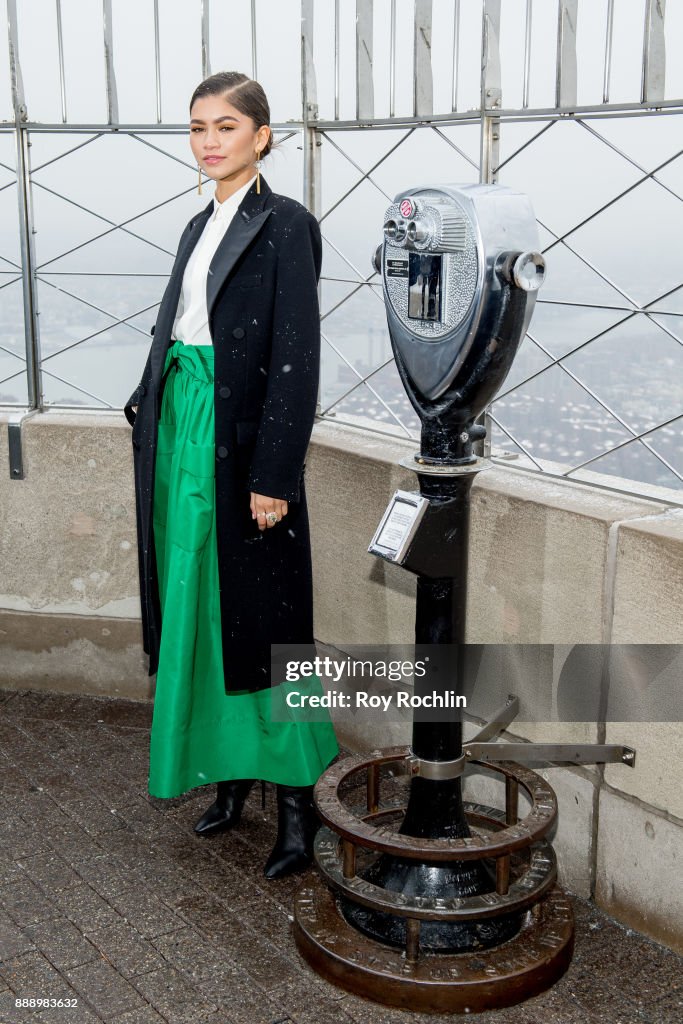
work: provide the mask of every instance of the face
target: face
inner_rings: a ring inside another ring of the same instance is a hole
[[[261,152],[265,147],[270,135],[269,126],[261,126],[257,131],[252,119],[235,108],[225,98],[218,96],[206,96],[197,99],[191,108],[190,123],[190,142],[193,155],[204,173],[216,181],[236,182],[245,181],[253,175],[257,151]]]

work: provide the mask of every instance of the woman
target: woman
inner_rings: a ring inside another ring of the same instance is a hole
[[[217,797],[194,827],[199,836],[211,836],[238,825],[248,792],[257,778],[277,783],[278,837],[263,871],[268,878],[282,877],[309,865],[318,821],[312,799],[313,783],[339,751],[330,721],[279,720],[271,712],[270,644],[313,644],[310,542],[304,481],[305,458],[314,420],[318,384],[320,335],[317,288],[322,252],[319,224],[300,202],[272,192],[260,172],[260,160],[271,151],[270,109],[261,85],[238,72],[212,74],[196,88],[190,103],[190,145],[199,168],[199,192],[202,171],[217,183],[213,200],[186,225],[152,333],[153,340],[141,381],[123,410],[132,427],[144,650],[150,655],[149,674],[157,673],[150,747],[149,794],[165,799],[214,781]]]

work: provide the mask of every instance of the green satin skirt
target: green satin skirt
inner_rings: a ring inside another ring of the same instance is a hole
[[[294,786],[313,785],[339,751],[331,720],[298,721],[294,709],[284,721],[279,687],[248,693],[226,694],[224,688],[216,537],[213,345],[194,346],[176,339],[168,350],[163,371],[167,374],[158,427],[153,514],[154,537],[162,615],[162,627],[150,743],[149,794],[168,799],[201,785],[239,778],[254,778]],[[272,715],[272,703],[279,709]]]

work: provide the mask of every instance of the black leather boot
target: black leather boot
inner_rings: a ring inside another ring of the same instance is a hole
[[[309,866],[313,858],[313,841],[320,823],[312,797],[313,785],[302,787],[293,787],[277,784],[278,831],[276,841],[264,868],[264,876],[270,879],[280,878],[304,869]]]
[[[256,780],[253,779],[222,781],[217,783],[217,799],[205,812],[194,827],[194,832],[203,837],[214,835],[232,828],[239,824],[244,804],[249,793]]]

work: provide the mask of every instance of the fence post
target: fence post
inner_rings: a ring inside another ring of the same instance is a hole
[[[34,235],[30,177],[28,117],[18,52],[18,29],[16,0],[8,0],[7,6],[10,78],[15,124],[15,142],[19,232],[21,261],[28,402],[30,408],[42,410],[43,402],[40,362],[40,352],[35,271]]]
[[[320,182],[322,137],[317,126],[318,114],[316,78],[313,57],[313,24],[314,0],[301,0],[301,39],[302,127],[304,192],[303,201],[309,211],[319,219],[321,212]],[[319,388],[316,412],[317,417],[321,414],[321,397]],[[318,287],[319,300],[321,297],[321,281]]]
[[[483,15],[482,35],[481,86],[480,107],[481,113],[480,164],[480,183],[497,183],[497,169],[499,162],[500,124],[500,109],[502,101],[501,73],[499,44],[501,12],[500,0],[485,0]],[[493,424],[487,407],[475,422],[486,426],[487,434],[483,440],[475,442],[473,449],[478,456],[491,457],[491,432]]]
[[[641,102],[647,103],[665,99],[665,66],[666,62],[664,22],[665,18],[665,0],[648,0],[646,10],[643,49],[642,84],[641,89]]]

